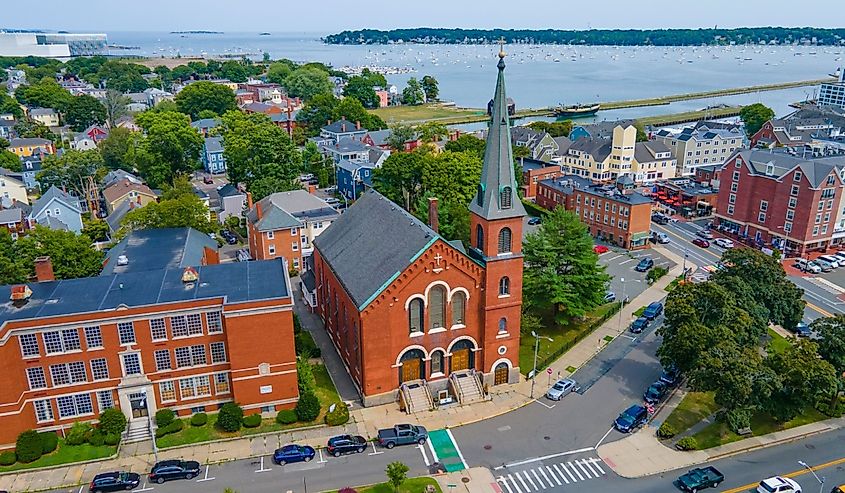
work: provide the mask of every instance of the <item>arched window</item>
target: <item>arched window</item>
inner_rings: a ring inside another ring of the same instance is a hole
[[[432,375],[444,373],[443,368],[443,361],[444,355],[442,351],[437,350],[432,352],[430,356],[430,371]]]
[[[498,240],[498,253],[500,254],[507,253],[511,252],[511,236],[512,236],[510,228],[505,227],[500,230]]]
[[[499,296],[508,296],[510,293],[510,288],[509,277],[505,276],[499,279]]]
[[[431,288],[429,295],[428,305],[429,309],[429,330],[436,328],[440,328],[445,327],[445,313],[446,289],[442,286],[438,285]]]
[[[512,206],[512,191],[511,187],[507,186],[501,190],[500,195],[500,209],[510,209]]]
[[[451,303],[452,325],[461,325],[465,324],[466,295],[463,291],[458,291],[452,295]]]
[[[483,250],[484,246],[484,234],[482,226],[479,223],[476,227],[476,243],[477,247],[479,250]]]
[[[506,318],[502,317],[499,321],[498,332],[501,333],[506,333],[507,331],[507,322]]]
[[[423,331],[424,321],[424,304],[422,299],[418,298],[413,298],[409,304],[409,330],[411,334]]]

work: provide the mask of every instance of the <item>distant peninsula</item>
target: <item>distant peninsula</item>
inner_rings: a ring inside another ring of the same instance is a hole
[[[328,44],[341,44],[352,45],[410,43],[431,44],[492,44],[503,38],[509,44],[603,45],[616,46],[688,46],[746,44],[787,45],[845,45],[845,28],[830,29],[807,27],[755,27],[751,28],[724,29],[716,28],[709,29],[594,30],[533,30],[421,28],[396,29],[387,31],[366,29],[346,31],[324,37],[323,41]]]
[[[209,34],[220,35],[224,34],[224,32],[216,31],[194,30],[190,30],[188,31],[171,31],[170,34]]]

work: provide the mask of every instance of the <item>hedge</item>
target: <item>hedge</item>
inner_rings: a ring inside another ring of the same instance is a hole
[[[657,436],[664,439],[671,438],[677,434],[674,428],[668,423],[664,422],[657,431]]]
[[[42,439],[36,430],[26,430],[20,434],[17,438],[15,451],[18,461],[24,463],[29,463],[34,461],[41,457],[43,445],[42,444]]]
[[[122,411],[115,408],[109,408],[101,413],[99,419],[99,428],[103,434],[114,434],[112,433],[120,434],[125,431],[127,424],[126,418]]]
[[[325,416],[325,421],[328,426],[336,426],[344,424],[348,422],[350,417],[348,406],[343,401],[334,405],[334,410],[330,410]]]
[[[106,435],[105,436],[104,443],[107,445],[112,446],[116,446],[120,442],[121,436],[118,434],[108,434]]]
[[[677,449],[685,451],[696,450],[698,446],[696,439],[693,437],[689,436],[680,439],[676,444]]]
[[[100,431],[98,430],[90,435],[88,442],[93,446],[102,446],[105,442],[105,435]]]
[[[243,419],[243,410],[237,403],[230,402],[223,405],[218,412],[217,426],[224,431],[229,432],[237,432],[241,427]]]
[[[17,460],[16,453],[13,451],[5,451],[0,454],[0,466],[6,466],[13,465]]]
[[[243,418],[242,422],[244,427],[249,428],[255,428],[261,425],[262,421],[262,418],[260,414],[252,414]]]
[[[298,418],[296,413],[294,410],[286,409],[279,411],[276,417],[276,422],[283,425],[292,424],[296,422]]]
[[[195,427],[202,426],[206,425],[208,421],[208,416],[204,413],[197,413],[192,415],[190,419],[190,424]]]
[[[42,444],[42,453],[47,454],[52,452],[56,450],[58,445],[58,435],[54,432],[43,432],[39,434],[41,438]]]
[[[175,414],[173,410],[164,408],[157,411],[155,415],[155,421],[158,427],[161,428],[167,427],[169,424],[173,422],[175,418]]]
[[[89,437],[93,430],[93,428],[89,423],[77,422],[72,425],[66,436],[65,441],[66,445],[80,445],[87,442]]]
[[[157,428],[155,433],[157,438],[159,438],[165,435],[178,432],[182,430],[184,426],[184,422],[180,419],[176,419],[170,423],[166,426],[162,427],[160,426]]]

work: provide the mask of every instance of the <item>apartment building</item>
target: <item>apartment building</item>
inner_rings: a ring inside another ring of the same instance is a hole
[[[736,150],[745,146],[746,140],[741,125],[721,124],[714,122],[699,122],[694,126],[684,128],[679,132],[663,129],[655,133],[655,140],[664,144],[670,148],[677,163],[676,176],[693,176],[698,168],[713,165],[720,165]]]

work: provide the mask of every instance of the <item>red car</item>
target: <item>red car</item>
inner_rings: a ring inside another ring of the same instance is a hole
[[[609,251],[609,247],[602,245],[595,245],[593,249],[595,253],[600,254],[601,254],[605,253]]]
[[[692,243],[702,248],[709,248],[710,244],[710,242],[704,239],[700,238],[696,238],[692,240]]]

